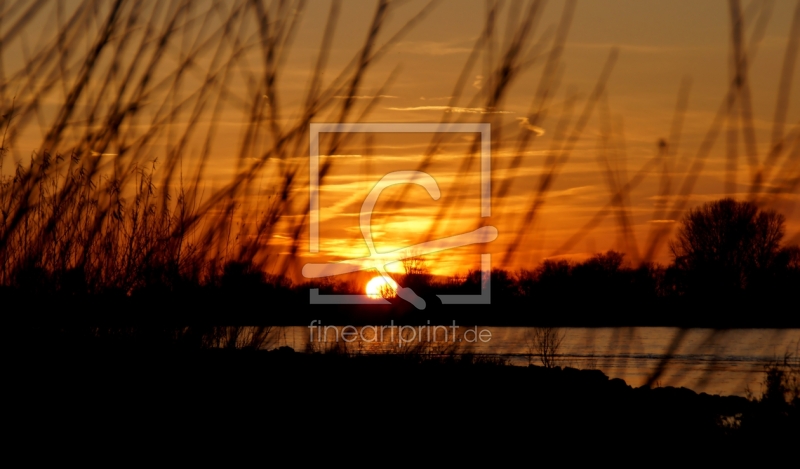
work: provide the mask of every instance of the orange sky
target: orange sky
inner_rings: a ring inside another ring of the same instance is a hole
[[[658,153],[657,141],[668,138],[682,80],[689,76],[691,83],[680,145],[668,164],[673,194],[682,181],[728,90],[731,25],[727,2],[619,1],[578,2],[557,71],[560,84],[515,170],[508,171],[527,121],[533,119],[530,110],[564,3],[548,2],[524,46],[523,56],[537,60],[514,77],[498,107],[486,113],[487,90],[492,89],[490,63],[496,63],[527,3],[517,12],[508,1],[498,10],[492,56],[484,49],[466,75],[462,96],[448,109],[454,87],[486,19],[487,4],[481,0],[442,1],[367,70],[354,99],[355,109],[346,122],[419,123],[438,122],[445,116],[461,122],[489,122],[492,126],[492,217],[481,218],[478,164],[463,168],[474,135],[456,134],[438,149],[426,171],[437,180],[443,196],[436,202],[420,187],[386,189],[376,207],[372,225],[376,250],[390,250],[491,225],[498,228],[498,239],[487,246],[461,248],[431,256],[428,263],[434,273],[447,274],[478,266],[480,252],[491,252],[494,265],[517,269],[559,254],[579,258],[610,249],[624,250],[630,259],[643,256],[651,228],[669,223],[656,213],[662,166],[656,166],[625,199],[633,238],[623,239],[617,213],[611,213],[588,233],[580,231],[611,199],[609,184],[623,185]],[[333,261],[368,255],[358,224],[358,212],[369,190],[385,172],[418,169],[432,135],[360,134],[338,150],[330,171],[320,183],[320,254],[308,254],[307,226],[301,231],[299,268],[306,261]],[[748,72],[758,159],[762,162],[769,149],[782,63],[797,1],[745,2],[745,43],[753,55]],[[257,48],[228,75],[227,94],[217,115],[205,110],[201,120],[216,128],[214,149],[205,175],[209,186],[221,187],[235,172],[247,114],[259,88],[246,80],[247,73],[262,66]],[[287,129],[296,121],[311,79],[331,3],[315,1],[306,6],[293,43],[280,66],[277,82],[280,127]],[[620,51],[603,95],[594,108],[566,160],[543,195],[541,208],[505,265],[501,261],[518,236],[549,157],[560,154],[553,151],[557,123],[571,97],[575,100],[568,132],[572,132],[613,47]],[[731,195],[725,190],[726,132],[722,129],[689,196],[686,208],[728,195],[746,199],[749,189],[745,141],[739,133],[737,185]],[[375,9],[373,2],[344,1],[322,84],[330,83],[362,45]],[[302,167],[292,185],[293,203],[268,243],[270,252],[286,253],[294,241],[292,232],[308,210],[308,146],[284,157]],[[22,34],[4,46],[4,77],[10,77],[49,40],[39,32],[55,22],[57,12],[42,9]],[[40,146],[43,130],[65,97],[63,87],[55,86],[41,96],[41,113],[22,127],[12,149],[14,158],[21,161]],[[250,192],[252,210],[262,210],[281,179],[278,159],[268,163]],[[178,63],[182,54],[215,26],[211,20],[186,24],[187,32],[169,47],[167,65]],[[381,45],[428,3],[412,0],[390,11],[377,42]],[[189,96],[213,61],[214,48],[207,50],[173,96]],[[797,193],[781,197],[778,206],[787,218],[787,238],[800,232]],[[800,111],[796,65],[784,134],[798,127]],[[258,41],[256,25],[241,18],[236,31],[243,41]],[[200,152],[206,132],[198,132],[186,148],[186,166]],[[311,119],[315,122],[337,122],[334,110],[346,97],[334,97],[329,108]],[[152,152],[166,152],[175,139],[166,131],[159,135]],[[269,126],[266,122],[250,157],[269,147]],[[173,122],[176,132],[192,118],[190,108],[181,111]],[[665,264],[671,259],[663,242],[652,258]],[[4,91],[6,104],[22,81],[16,77]],[[562,253],[558,249],[577,232],[585,235]],[[146,104],[152,108],[164,102],[155,91]],[[61,13],[65,18],[79,2],[66,2]],[[0,30],[7,34],[13,21],[4,21]],[[503,198],[497,193],[506,182],[510,184]],[[204,10],[202,2],[193,6],[198,15]],[[764,37],[757,44],[750,41],[762,32]],[[13,165],[6,164],[2,174],[10,174]],[[758,25],[771,9],[768,23]],[[323,135],[321,149],[332,136]],[[451,207],[440,219],[442,206]]]

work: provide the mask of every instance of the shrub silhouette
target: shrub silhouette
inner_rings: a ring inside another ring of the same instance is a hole
[[[788,352],[781,361],[776,360],[765,367],[762,385],[763,393],[759,400],[754,397],[752,392],[748,389],[746,393],[753,404],[748,412],[743,415],[739,429],[743,436],[756,440],[773,443],[794,442],[800,434],[800,370],[797,359]]]
[[[548,368],[553,368],[557,366],[559,353],[565,334],[559,328],[551,327],[535,327],[530,330],[530,335],[526,341],[529,352],[529,362],[533,356],[538,356],[543,367]]]

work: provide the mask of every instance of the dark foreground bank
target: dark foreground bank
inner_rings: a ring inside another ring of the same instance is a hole
[[[7,385],[12,391],[11,408],[19,419],[17,437],[29,442],[58,443],[69,441],[114,447],[142,444],[171,447],[186,438],[214,445],[231,436],[279,451],[299,440],[310,447],[383,446],[411,451],[419,447],[465,451],[475,447],[510,454],[533,451],[550,442],[568,442],[572,445],[622,449],[631,445],[663,452],[700,451],[726,457],[770,448],[774,454],[789,451],[800,439],[800,405],[773,394],[753,401],[741,397],[698,394],[686,388],[633,388],[596,370],[506,366],[496,359],[467,355],[438,357],[402,356],[357,356],[297,353],[287,347],[272,351],[210,350],[186,352],[87,345],[78,349],[19,353],[11,357]]]

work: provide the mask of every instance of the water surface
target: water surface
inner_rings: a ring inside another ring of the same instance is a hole
[[[728,330],[631,327],[627,328],[561,328],[557,333],[563,338],[555,356],[556,365],[587,369],[599,369],[609,376],[623,379],[632,386],[642,386],[659,370],[654,386],[683,386],[699,392],[728,395],[746,395],[748,388],[756,397],[761,395],[765,367],[788,356],[792,366],[800,366],[800,329],[744,329]],[[472,353],[506,357],[512,365],[542,365],[534,343],[535,328],[526,327],[437,327],[432,326],[410,327],[365,326],[361,327],[324,326],[320,327],[290,327],[277,329],[272,346],[288,345],[298,351],[325,351],[334,348],[351,353]]]

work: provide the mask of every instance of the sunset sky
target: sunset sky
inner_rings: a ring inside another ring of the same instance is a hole
[[[579,259],[610,249],[623,250],[632,261],[644,258],[651,229],[675,224],[669,213],[677,198],[670,196],[666,211],[657,214],[662,170],[666,166],[672,195],[676,194],[727,93],[731,77],[731,15],[726,1],[578,1],[556,73],[558,85],[535,128],[531,109],[563,10],[564,2],[544,3],[520,54],[526,66],[514,76],[496,109],[485,108],[496,67],[529,3],[500,2],[490,55],[485,46],[472,67],[465,71],[463,93],[453,102],[454,87],[486,22],[488,2],[468,0],[440,2],[368,69],[352,100],[355,107],[345,122],[404,123],[435,123],[447,116],[451,121],[492,124],[492,215],[481,218],[478,155],[470,151],[477,134],[452,134],[442,142],[424,169],[438,182],[442,198],[434,201],[420,186],[395,186],[384,190],[371,220],[376,250],[391,250],[492,225],[500,232],[495,242],[438,253],[427,260],[433,273],[450,274],[479,266],[479,253],[493,253],[493,266],[517,269],[557,256]],[[376,182],[389,171],[419,170],[433,134],[355,134],[335,151],[320,188],[320,253],[308,253],[308,145],[267,163],[241,205],[240,219],[251,220],[276,199],[282,179],[280,165],[292,160],[301,168],[291,187],[291,204],[268,243],[273,252],[287,254],[301,222],[299,260],[291,265],[296,277],[304,262],[329,262],[369,255],[358,225],[360,206]],[[793,19],[797,22],[797,1],[743,2],[750,96],[759,165],[770,150],[782,66]],[[236,172],[250,103],[262,97],[247,73],[259,68],[262,58],[255,48],[227,75],[226,94],[218,114],[204,113],[200,119],[217,133],[203,184],[221,188]],[[285,130],[297,123],[311,79],[330,10],[329,1],[312,1],[304,9],[295,38],[277,74],[278,125]],[[3,91],[3,101],[29,102],[33,97],[16,95],[23,86],[25,61],[54,40],[47,32],[80,3],[66,1],[60,10],[44,5],[27,27],[4,45],[2,61],[4,77],[15,77]],[[687,209],[728,195],[746,200],[750,192],[747,141],[737,132],[738,165],[732,194],[725,189],[727,127],[723,126],[688,196]],[[375,2],[343,1],[322,85],[328,85],[360,50],[375,12]],[[688,91],[687,109],[677,152],[670,141],[664,156],[625,198],[633,237],[621,236],[620,215],[613,211],[588,232],[582,228],[612,200],[611,186],[621,187],[659,153],[658,141],[669,138],[682,83]],[[40,96],[40,111],[21,124],[10,151],[14,160],[23,161],[41,148],[43,135],[66,97],[66,86],[53,86]],[[794,133],[772,175],[798,177],[799,72],[795,63],[783,134]],[[613,49],[619,53],[606,85],[570,154],[558,153],[557,124],[561,116],[570,116],[567,135],[571,135]],[[428,3],[411,0],[392,6],[376,43],[383,44]],[[223,6],[218,18],[186,25],[187,32],[169,46],[169,64],[179,63],[181,55],[230,10]],[[800,212],[796,208],[798,189],[768,201],[787,217],[787,238],[800,243]],[[549,158],[563,157],[541,199],[542,203],[531,225],[525,224]],[[346,93],[333,96],[330,106],[312,118],[312,122],[337,122],[337,107],[347,100]],[[186,167],[200,154],[207,131],[200,131],[186,147]],[[176,138],[165,129],[151,148],[155,157],[167,153]],[[172,98],[202,84],[203,74],[192,70]],[[256,25],[244,18],[235,31],[245,41],[257,38]],[[269,124],[263,123],[263,138],[247,157],[255,158],[268,147]],[[155,91],[144,104],[148,116],[165,100]],[[671,261],[666,243],[661,243],[651,259],[663,263]],[[214,63],[212,46],[194,65],[201,71]],[[9,35],[20,9],[3,22],[0,31]],[[177,129],[192,117],[188,107],[171,124]],[[334,135],[321,135],[322,161]],[[526,132],[530,140],[521,155],[516,146]],[[97,32],[102,21],[87,21],[87,29]],[[6,162],[1,174],[11,175],[15,165]],[[518,168],[507,170],[516,156],[521,157]],[[202,1],[193,7],[199,16],[204,10]],[[75,63],[85,50],[71,52]],[[583,235],[560,250],[576,234]],[[60,148],[70,148],[67,137]]]

